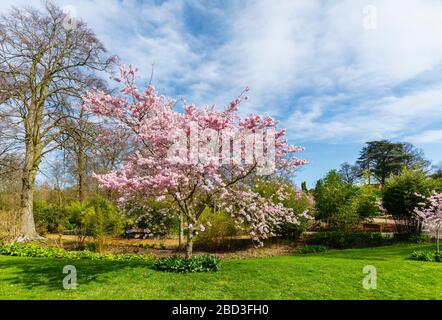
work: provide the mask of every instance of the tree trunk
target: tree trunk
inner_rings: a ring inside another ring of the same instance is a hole
[[[83,153],[81,150],[78,155],[78,194],[79,200],[82,204],[84,201],[84,183],[85,167],[85,163]]]
[[[439,227],[437,230],[437,253],[440,253],[440,247],[439,232]]]
[[[183,219],[183,215],[180,211],[179,218],[179,249],[181,250],[183,246],[184,240],[184,230]]]
[[[193,250],[193,227],[191,226],[190,225],[187,229],[187,235],[186,252],[186,258],[190,258],[192,256]]]
[[[33,196],[36,176],[38,165],[38,161],[36,161],[36,148],[31,144],[27,144],[25,157],[22,174],[22,178],[21,201],[20,205],[21,215],[21,223],[20,234],[17,240],[19,242],[42,239],[36,231],[33,210]]]

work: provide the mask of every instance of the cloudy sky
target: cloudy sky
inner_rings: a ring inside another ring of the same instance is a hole
[[[182,96],[190,103],[223,105],[239,95],[245,86],[251,87],[250,100],[242,105],[242,113],[253,112],[271,114],[286,128],[291,143],[307,147],[302,156],[312,163],[301,170],[296,177],[297,184],[306,179],[310,186],[326,172],[343,162],[355,160],[364,142],[375,139],[387,139],[411,142],[423,149],[428,158],[439,164],[442,160],[442,0],[374,0],[370,1],[348,0],[332,1],[310,0],[200,1],[176,1],[61,0],[56,2],[87,22],[105,44],[109,52],[118,55],[125,64],[133,63],[148,78],[154,64],[154,83],[161,92],[172,97]],[[33,3],[28,0],[0,0],[0,11],[4,13],[11,4]],[[35,7],[42,3],[35,0]]]

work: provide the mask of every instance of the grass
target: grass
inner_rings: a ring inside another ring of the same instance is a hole
[[[432,250],[434,245],[426,244],[422,245],[398,244],[393,246],[359,249],[337,250],[316,254],[235,260],[224,260],[220,271],[214,273],[180,274],[163,273],[133,262],[66,260],[38,258],[25,258],[0,256],[0,299],[442,299],[442,264],[407,260],[413,250]],[[62,289],[63,267],[68,264],[76,266],[78,274],[78,290],[66,290]],[[377,267],[377,290],[366,290],[361,286],[364,275],[362,270],[365,265],[372,265]]]

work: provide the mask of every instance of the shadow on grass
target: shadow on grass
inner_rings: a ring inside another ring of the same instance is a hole
[[[0,272],[4,274],[1,280],[4,284],[25,286],[28,289],[35,289],[38,287],[43,287],[47,290],[63,290],[63,279],[68,275],[63,273],[63,268],[68,265],[75,266],[77,273],[77,281],[79,285],[85,285],[93,282],[97,284],[103,284],[109,281],[112,277],[113,272],[120,272],[125,269],[131,270],[135,268],[151,268],[151,264],[147,263],[131,262],[76,260],[33,258],[9,257],[0,260]]]

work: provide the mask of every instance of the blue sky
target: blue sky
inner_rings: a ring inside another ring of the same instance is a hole
[[[442,2],[437,0],[383,0],[375,1],[343,0],[339,1],[301,0],[211,1],[134,1],[96,0],[65,1],[57,1],[62,7],[70,6],[76,15],[88,22],[110,52],[119,56],[123,63],[137,65],[147,79],[154,63],[154,83],[161,92],[172,97],[182,96],[190,103],[223,105],[239,94],[246,85],[251,88],[250,99],[242,105],[242,113],[257,112],[274,116],[287,131],[290,143],[307,147],[302,156],[312,163],[299,171],[295,179],[297,183],[305,180],[311,185],[328,171],[345,161],[354,162],[364,142],[376,139],[389,139],[397,141],[408,141],[423,149],[428,158],[437,164],[442,161]],[[1,0],[0,11],[5,11],[10,4],[30,3],[23,0]]]

